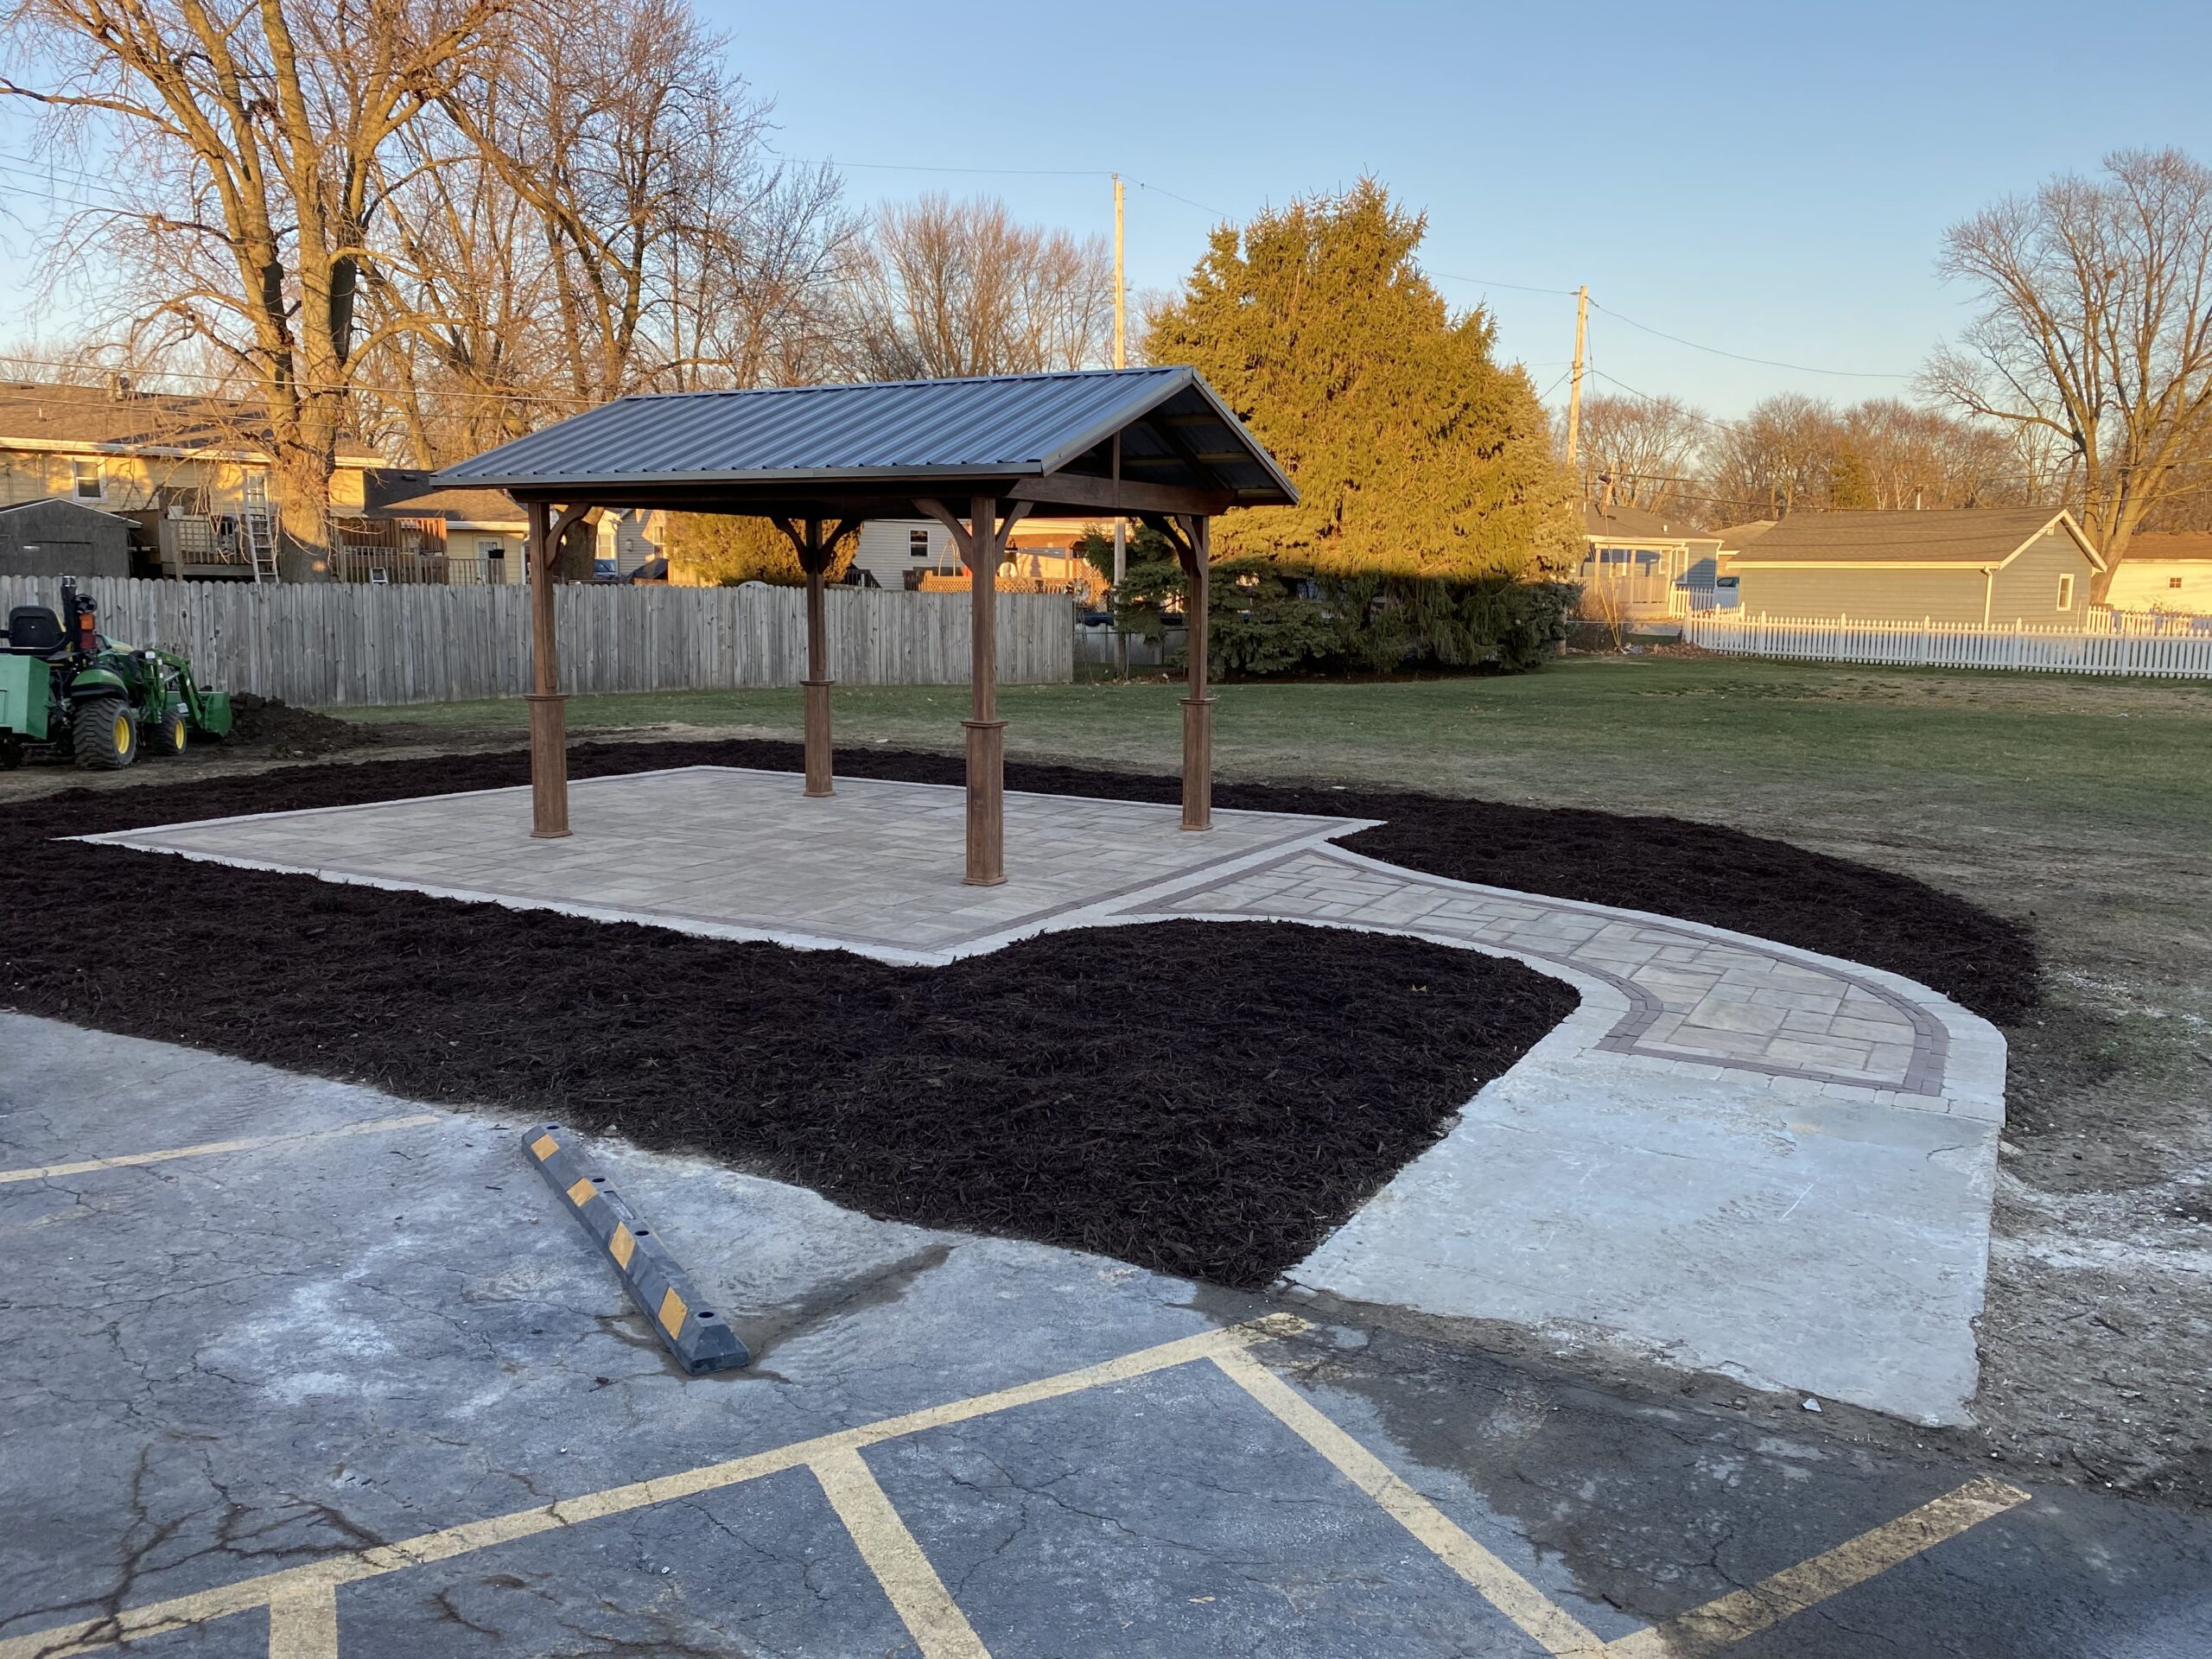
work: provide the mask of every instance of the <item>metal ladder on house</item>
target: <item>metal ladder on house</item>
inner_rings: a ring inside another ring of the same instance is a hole
[[[254,582],[275,582],[279,580],[276,533],[270,510],[266,477],[256,474],[244,480],[239,530],[247,551]]]

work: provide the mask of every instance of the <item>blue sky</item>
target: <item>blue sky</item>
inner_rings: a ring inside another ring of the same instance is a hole
[[[1789,5],[1470,5],[1384,0],[1147,6],[1122,12],[986,0],[821,0],[793,8],[707,0],[747,77],[777,100],[780,145],[795,156],[943,167],[1112,169],[1231,215],[1375,174],[1431,216],[1424,260],[1452,299],[1493,306],[1505,350],[1548,387],[1572,353],[1573,298],[1441,279],[1445,272],[1552,289],[1591,285],[1594,368],[1648,394],[1673,391],[1725,416],[1774,391],[1797,389],[1847,398],[1900,388],[1902,380],[1808,374],[1735,362],[1639,334],[1604,309],[1712,346],[1821,368],[1909,373],[1961,321],[1960,296],[1936,283],[1931,264],[1942,228],[1993,199],[2125,146],[2177,145],[2212,162],[2212,8],[2200,3]],[[861,200],[941,189],[1000,194],[1026,216],[1082,230],[1110,231],[1110,187],[1102,179],[893,172],[853,168],[848,183]],[[1132,188],[1127,219],[1132,283],[1170,287],[1200,254],[1212,213]],[[2136,63],[2107,42],[2153,41]]]
[[[1931,272],[1942,228],[1989,200],[2126,145],[2178,145],[2212,161],[2212,8],[2198,3],[1868,3],[1845,10],[1765,5],[1485,7],[1398,0],[1207,3],[1113,11],[991,0],[814,0],[803,6],[699,0],[731,40],[735,66],[777,105],[778,144],[792,156],[836,158],[860,203],[941,189],[1001,194],[1024,216],[1083,232],[1110,230],[1110,169],[1133,181],[1128,219],[1132,284],[1171,287],[1190,269],[1214,219],[1375,174],[1431,217],[1424,260],[1452,299],[1494,308],[1504,351],[1552,389],[1572,350],[1573,298],[1518,289],[1592,289],[1592,388],[1675,392],[1725,416],[1776,390],[1799,389],[1847,399],[1893,389],[1961,320],[1960,301]],[[0,333],[21,334],[29,238],[0,213]],[[1866,375],[1818,375],[1734,361],[1641,334],[1621,318],[1745,355]],[[892,170],[860,162],[935,168],[1077,170],[1099,176]],[[0,153],[28,155],[21,119],[0,125]]]

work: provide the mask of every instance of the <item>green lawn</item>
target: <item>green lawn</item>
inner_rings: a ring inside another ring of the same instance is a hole
[[[1528,677],[1352,684],[1230,685],[1219,689],[1216,750],[1224,776],[1373,780],[1450,791],[1664,810],[1736,822],[1878,815],[2008,822],[2018,815],[2082,834],[2125,820],[2164,838],[2212,820],[2212,686],[1648,657],[1578,659]],[[1009,751],[1141,769],[1171,769],[1179,762],[1178,686],[1157,682],[1003,689]],[[571,731],[676,725],[796,736],[801,708],[797,690],[578,696],[567,707]],[[839,743],[956,748],[968,699],[963,688],[841,689],[835,696]],[[524,706],[518,701],[332,711],[358,719],[442,726],[523,725]]]

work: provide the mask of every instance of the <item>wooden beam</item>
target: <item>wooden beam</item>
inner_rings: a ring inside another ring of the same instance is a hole
[[[809,671],[803,682],[804,716],[804,796],[824,798],[834,794],[830,672],[826,627],[826,574],[833,556],[835,537],[824,541],[822,519],[809,518],[801,534],[792,537],[805,578]],[[779,519],[789,537],[795,527]]]
[[[1178,551],[1186,575],[1186,695],[1184,700],[1184,740],[1181,829],[1189,832],[1211,830],[1211,741],[1212,697],[1209,689],[1210,520],[1200,515],[1185,521],[1186,545]]]
[[[1004,531],[997,518],[998,502],[980,494],[971,499],[968,531],[962,543],[971,582],[971,716],[963,724],[966,739],[966,885],[988,886],[1003,884],[1003,722],[995,716],[995,572]],[[918,503],[928,509],[940,504]]]
[[[526,558],[529,569],[532,632],[532,689],[525,699],[529,712],[533,838],[566,838],[569,834],[565,764],[565,699],[559,692],[556,627],[553,594],[553,569],[561,537],[578,515],[575,508],[565,509],[556,520],[549,504],[533,501],[527,508],[529,529]]]
[[[1220,489],[1209,490],[1124,479],[1118,480],[1065,471],[1015,481],[1007,490],[1009,499],[1035,505],[1040,511],[1059,506],[1073,506],[1132,515],[1150,512],[1210,514],[1223,512],[1236,505],[1236,492]]]

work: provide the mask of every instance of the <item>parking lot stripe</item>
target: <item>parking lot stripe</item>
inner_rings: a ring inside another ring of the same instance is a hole
[[[439,1121],[440,1114],[423,1113],[366,1122],[321,1130],[251,1137],[84,1160],[0,1171],[0,1184],[18,1183],[186,1159],[295,1145],[421,1126]]]
[[[989,1659],[989,1653],[944,1586],[925,1554],[857,1452],[842,1451],[815,1460],[810,1467],[830,1502],[925,1659]]]
[[[1323,1456],[1509,1619],[1554,1656],[1599,1656],[1607,1651],[1605,1642],[1457,1525],[1356,1440],[1276,1376],[1240,1349],[1214,1353],[1213,1362],[1258,1402]]]
[[[1815,1605],[2030,1499],[2031,1494],[2000,1480],[1980,1478],[1821,1554],[1774,1574],[1751,1587],[1723,1596],[1659,1625],[1617,1640],[1606,1650],[1611,1659],[1703,1659]]]
[[[272,1599],[269,1605],[268,1659],[336,1659],[339,1652],[335,1586],[319,1586]]]
[[[406,1540],[334,1555],[298,1567],[58,1627],[0,1639],[0,1659],[64,1659],[262,1606],[677,1499],[715,1491],[888,1440],[1242,1351],[1253,1344],[1296,1335],[1309,1323],[1292,1314],[1273,1314],[1240,1325],[1203,1332],[1092,1365],[735,1459],[461,1524]]]

